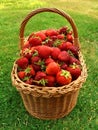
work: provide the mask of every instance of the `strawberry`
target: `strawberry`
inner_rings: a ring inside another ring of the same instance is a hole
[[[33,53],[31,52],[33,51],[28,48],[24,48],[22,51],[22,55],[28,59],[29,60],[32,56]]]
[[[66,43],[65,41],[62,41],[61,44],[59,44],[58,48],[61,50],[67,50],[65,49]]]
[[[30,46],[29,41],[25,41],[27,42],[23,45],[23,49],[26,48],[30,48]]]
[[[49,63],[46,67],[46,73],[49,75],[56,75],[59,70],[60,72],[60,67],[58,63],[54,62]]]
[[[42,42],[43,41],[46,39],[46,35],[41,31],[39,32],[38,32],[35,34],[36,36],[41,38]]]
[[[16,61],[16,62],[19,68],[20,67],[22,69],[24,69],[28,66],[29,62],[27,58],[26,57],[22,57],[20,58]]]
[[[47,75],[45,78],[47,81],[46,85],[50,87],[53,87],[55,83],[55,77],[50,75]]]
[[[74,57],[72,56],[70,56],[69,63],[70,64],[76,63],[76,64],[80,65],[80,61]]]
[[[51,54],[52,58],[56,60],[57,58],[58,60],[58,55],[59,55],[61,51],[60,50],[58,47],[53,47],[52,49],[52,53]]]
[[[42,41],[42,45],[46,45],[47,46],[52,47],[54,42],[52,39],[48,38],[43,42]]]
[[[38,71],[35,76],[35,80],[37,80],[37,81],[42,79],[43,78],[47,77],[46,76],[46,73],[41,71]]]
[[[71,73],[73,80],[77,79],[81,74],[81,70],[80,66],[74,63],[74,64],[69,66],[68,68],[67,66],[67,70]]]
[[[54,35],[49,38],[52,39],[54,42],[57,38],[58,37]]]
[[[23,81],[27,84],[32,85],[33,83],[33,79],[28,77],[27,76],[27,80]]]
[[[65,37],[64,34],[58,34],[57,36],[57,40],[58,39],[64,40]]]
[[[42,41],[40,37],[31,37],[29,40],[30,45],[31,47],[41,45],[42,43]]]
[[[53,59],[49,57],[49,59],[48,57],[45,61],[45,64],[46,66],[50,63],[55,61]]]
[[[70,50],[75,56],[79,56],[78,55],[79,48],[77,46],[73,45],[68,47],[67,46],[67,50]]]
[[[24,79],[25,75],[26,75],[24,71],[19,71],[18,74],[18,76],[20,79]]]
[[[41,61],[41,58],[37,56],[35,56],[31,58],[31,63],[35,71],[37,71],[41,70],[41,66],[37,63]]]
[[[68,50],[69,47],[73,45],[72,44],[71,42],[67,42],[63,41],[59,47],[61,50]]]
[[[64,63],[61,65],[61,69],[62,69],[66,70],[68,66],[66,63]]]
[[[35,75],[35,71],[32,65],[30,65],[26,68],[25,72],[27,76],[34,76]]]
[[[53,50],[49,47],[44,45],[40,46],[38,46],[38,50],[37,48],[38,52],[38,53],[40,57],[45,59],[49,57],[51,54],[51,50]]]
[[[59,86],[60,85],[65,85],[69,84],[72,80],[72,77],[69,71],[65,70],[62,70],[58,72],[56,76],[56,80]]]
[[[61,34],[65,34],[66,36],[68,27],[63,27],[59,29],[59,33]]]
[[[57,36],[58,34],[57,30],[52,29],[48,29],[49,30],[46,30],[45,34],[47,34],[45,35],[49,37],[52,36]]]
[[[73,36],[69,34],[67,34],[66,37],[67,41],[71,42],[72,44],[73,42]]]
[[[65,50],[69,50],[67,49],[70,48],[73,44],[70,42],[66,42],[65,45]]]
[[[69,52],[63,51],[62,50],[58,56],[58,59],[61,61],[68,62],[70,57],[71,56],[67,53]]]
[[[28,38],[28,42],[30,39],[31,38],[35,36],[35,35],[34,31],[33,33],[30,34]]]

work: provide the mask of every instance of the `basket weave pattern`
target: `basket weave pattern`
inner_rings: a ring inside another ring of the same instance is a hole
[[[55,119],[63,117],[71,112],[72,110],[75,106],[77,102],[77,98],[79,93],[80,88],[81,88],[83,83],[86,81],[87,73],[86,65],[83,58],[81,51],[79,51],[79,59],[81,63],[82,69],[81,75],[74,81],[67,85],[66,85],[59,87],[43,87],[34,85],[30,85],[26,84],[19,79],[17,75],[17,65],[15,61],[14,63],[11,75],[12,83],[20,93],[21,96],[23,100],[24,105],[26,109],[31,115],[41,119]],[[58,14],[62,16],[66,19],[67,19],[71,26],[73,30],[74,38],[74,44],[79,47],[80,47],[77,30],[76,26],[74,22],[70,16],[62,11],[59,10],[54,8],[42,8],[31,12],[31,13],[27,15],[27,16],[23,21],[21,25],[20,32],[20,47],[22,50],[22,46],[23,48],[25,38],[24,37],[24,29],[26,24],[31,17],[41,12],[53,12]]]

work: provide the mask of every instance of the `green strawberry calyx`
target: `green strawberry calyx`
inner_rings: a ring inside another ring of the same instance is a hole
[[[69,71],[65,70],[63,70],[62,68],[61,73],[60,75],[66,77],[64,78],[69,78],[71,74],[70,73]]]
[[[27,47],[24,51],[23,49],[23,53],[27,54],[31,54],[32,51],[28,48]]]
[[[31,69],[30,67],[27,67],[25,70],[26,75],[28,73],[30,73]]]
[[[33,56],[38,56],[38,51],[36,50],[34,50],[34,52],[32,56],[35,57]]]
[[[54,43],[53,46],[56,47],[57,47],[62,43],[61,40],[57,39]]]
[[[74,69],[79,68],[81,68],[81,66],[76,64],[77,63],[74,63],[72,64],[68,66]]]
[[[39,60],[39,61],[34,63],[37,65],[40,65],[42,70],[45,70],[46,68],[44,60]]]

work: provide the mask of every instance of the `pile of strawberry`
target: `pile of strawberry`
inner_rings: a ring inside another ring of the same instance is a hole
[[[54,86],[57,87],[68,84],[79,77],[81,73],[81,65],[78,57],[78,53],[79,49],[73,44],[73,40],[72,31],[70,31],[68,27],[67,28],[66,26],[59,29],[50,29],[44,30],[34,33],[31,34],[28,39],[24,45],[22,50],[21,52],[21,56],[16,62],[16,63],[18,66],[17,72],[18,76],[21,80],[27,84],[34,85],[54,87]]]

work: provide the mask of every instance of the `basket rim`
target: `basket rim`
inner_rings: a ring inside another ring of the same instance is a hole
[[[69,92],[76,91],[76,90],[81,88],[83,83],[86,81],[87,75],[87,70],[86,65],[84,61],[82,53],[79,50],[79,56],[82,68],[82,71],[80,76],[75,80],[70,83],[70,84],[57,87],[49,87],[45,86],[45,87],[34,85],[30,85],[25,83],[18,78],[17,71],[17,67],[16,60],[14,63],[11,74],[12,83],[15,87],[16,85],[17,90],[19,91],[23,91],[25,93],[30,94],[34,94],[32,95],[36,96],[40,97],[38,96],[46,97],[48,98],[52,96],[57,97],[58,97],[64,94]]]

